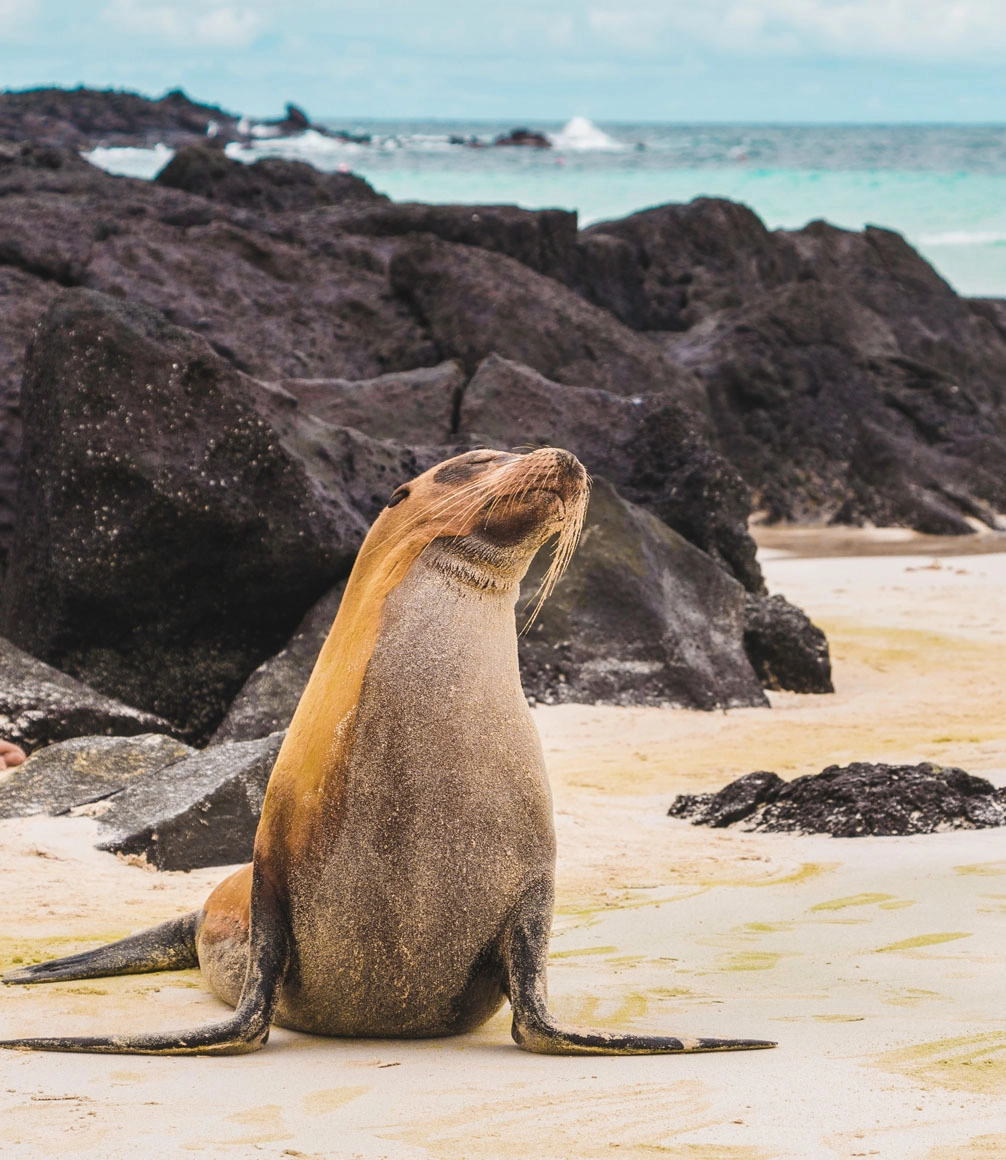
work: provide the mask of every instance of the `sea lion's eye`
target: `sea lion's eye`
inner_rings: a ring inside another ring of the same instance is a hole
[[[395,506],[409,496],[410,490],[408,486],[402,485],[395,490],[389,500],[386,506],[390,508]]]

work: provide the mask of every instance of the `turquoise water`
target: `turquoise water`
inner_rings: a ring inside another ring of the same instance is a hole
[[[1006,296],[1006,127],[994,126],[692,126],[679,125],[595,126],[579,117],[566,125],[534,126],[551,136],[552,149],[474,148],[450,143],[451,136],[487,143],[511,126],[456,122],[373,122],[345,127],[371,134],[371,144],[344,143],[311,132],[295,138],[257,139],[249,147],[229,146],[228,153],[245,161],[270,155],[298,157],[328,171],[348,167],[397,200],[460,203],[513,203],[529,208],[559,207],[578,211],[582,225],[622,216],[653,205],[716,195],[748,204],[772,228],[797,228],[818,217],[853,230],[872,223],[897,230],[908,238],[961,294]],[[163,150],[97,150],[91,160],[113,171],[151,177],[171,155]]]

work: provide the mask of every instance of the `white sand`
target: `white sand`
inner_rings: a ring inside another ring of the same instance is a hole
[[[774,709],[718,713],[566,707],[536,711],[555,785],[560,850],[559,901],[550,974],[554,1006],[564,1017],[637,1030],[776,1038],[775,1052],[630,1059],[532,1057],[511,1046],[505,1012],[473,1036],[425,1043],[328,1041],[276,1030],[266,1050],[248,1058],[198,1059],[0,1054],[0,1156],[7,1157],[229,1156],[316,1157],[664,1157],[693,1160],[764,1160],[880,1156],[887,1160],[967,1160],[1006,1156],[1006,840],[1001,830],[851,841],[706,831],[664,816],[676,792],[713,788],[751,769],[773,769],[787,776],[816,771],[832,761],[936,759],[1006,782],[1006,555],[825,557],[785,556],[779,546],[810,552],[850,547],[840,536],[775,538],[765,566],[771,585],[811,612],[831,637],[838,692],[833,698],[773,694]],[[0,965],[81,949],[197,906],[224,870],[162,875],[93,851],[91,820],[41,818],[0,824]],[[193,972],[6,990],[0,995],[0,1035],[180,1028],[211,1019],[222,1010]]]

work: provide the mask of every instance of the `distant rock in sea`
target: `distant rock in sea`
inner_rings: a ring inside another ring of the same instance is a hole
[[[552,143],[545,134],[522,127],[512,129],[508,133],[498,135],[492,142],[493,146],[500,147],[526,147],[538,149],[548,149],[552,147]]]

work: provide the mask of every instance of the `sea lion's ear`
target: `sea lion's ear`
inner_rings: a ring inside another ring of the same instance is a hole
[[[407,498],[410,493],[410,488],[406,485],[400,485],[393,493],[386,506],[389,508],[393,507]]]

